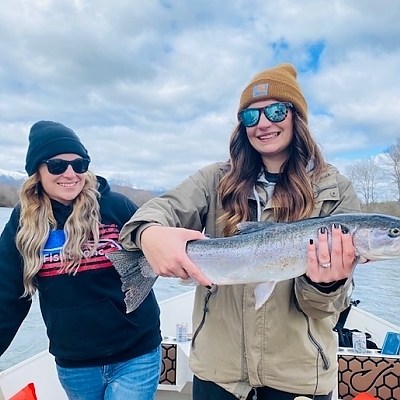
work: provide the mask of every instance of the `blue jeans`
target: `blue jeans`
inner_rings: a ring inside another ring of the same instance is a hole
[[[150,400],[154,399],[158,384],[161,370],[161,345],[151,352],[142,356],[124,362],[96,367],[72,368],[64,368],[57,365],[57,370],[60,382],[70,400],[120,400],[125,399],[146,400]]]

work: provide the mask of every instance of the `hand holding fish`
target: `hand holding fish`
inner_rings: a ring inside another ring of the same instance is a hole
[[[306,274],[314,283],[330,283],[346,279],[350,276],[357,262],[352,236],[346,230],[342,231],[341,225],[334,224],[331,231],[332,237],[332,247],[330,251],[328,236],[328,231],[325,227],[318,230],[318,242],[311,240],[308,249],[308,265]]]
[[[314,283],[331,283],[349,277],[356,263],[372,262],[400,257],[400,218],[386,215],[354,213],[333,215],[323,218],[314,218],[288,223],[258,222],[247,222],[239,224],[239,234],[229,237],[208,239],[199,232],[181,228],[151,226],[144,230],[141,236],[143,251],[116,251],[108,253],[107,257],[111,260],[121,277],[122,289],[126,294],[127,313],[133,311],[145,299],[159,275],[186,279],[190,276],[202,285],[206,286],[211,284],[222,285],[257,283],[255,290],[256,308],[261,307],[269,298],[277,282],[306,274]],[[321,227],[325,227],[322,233]]]
[[[189,258],[186,251],[187,242],[200,239],[206,239],[205,235],[198,231],[183,228],[167,227],[152,225],[145,229],[141,235],[141,242],[142,250],[149,264],[157,275],[165,277],[175,277],[183,279],[193,278],[203,286],[207,286],[213,284],[201,272],[195,264]]]

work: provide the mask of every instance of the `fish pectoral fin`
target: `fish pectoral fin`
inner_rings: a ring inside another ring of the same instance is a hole
[[[260,283],[255,287],[254,292],[256,302],[255,305],[255,309],[257,310],[268,300],[272,293],[276,285],[277,281],[270,281],[266,282]]]
[[[199,284],[196,280],[191,277],[190,277],[186,279],[179,278],[178,281],[178,283],[185,286],[198,286]]]

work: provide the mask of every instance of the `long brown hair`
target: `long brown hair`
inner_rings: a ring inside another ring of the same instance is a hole
[[[313,138],[307,125],[297,112],[293,112],[293,139],[290,145],[289,156],[286,162],[282,165],[272,198],[274,220],[278,222],[285,222],[299,220],[309,217],[314,209],[315,203],[312,185],[319,177],[326,168],[326,164],[316,142]],[[251,220],[251,211],[249,207],[248,198],[256,184],[258,176],[264,167],[260,153],[255,150],[248,140],[245,127],[240,122],[231,135],[230,144],[230,157],[228,163],[229,169],[220,182],[218,191],[220,196],[224,213],[218,220],[224,227],[223,232],[224,236],[230,236],[236,232],[238,223]],[[314,163],[312,172],[307,172],[306,168],[310,161]]]
[[[52,210],[51,200],[41,185],[37,171],[23,183],[20,193],[20,205],[21,209],[18,232],[16,236],[16,245],[23,259],[24,266],[23,277],[24,290],[23,297],[32,297],[36,290],[34,278],[43,264],[43,250],[49,235],[50,231],[57,228],[57,223]],[[99,240],[99,229],[100,215],[98,199],[99,193],[97,189],[98,184],[96,177],[92,172],[88,171],[85,176],[85,183],[83,189],[73,202],[72,211],[65,224],[64,229],[66,236],[66,240],[61,252],[61,259],[64,264],[62,270],[68,273],[76,273],[83,258],[87,258],[94,254],[97,248]],[[94,241],[88,253],[84,252],[84,246],[87,246],[89,237]]]

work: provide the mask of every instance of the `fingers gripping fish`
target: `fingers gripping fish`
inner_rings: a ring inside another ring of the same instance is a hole
[[[216,285],[226,285],[258,283],[255,289],[256,309],[267,301],[277,282],[303,275],[307,267],[307,246],[311,238],[316,242],[319,228],[324,227],[331,233],[332,224],[339,224],[352,235],[356,255],[368,261],[378,261],[400,257],[400,218],[378,214],[361,213],[359,214],[341,214],[307,219],[300,221],[285,223],[261,222],[246,222],[238,225],[238,234],[232,237],[198,240],[187,243],[187,253],[189,257],[205,276]],[[120,275],[128,313],[135,310],[147,296],[156,281],[157,277],[140,250],[134,251],[121,250],[106,254]]]

